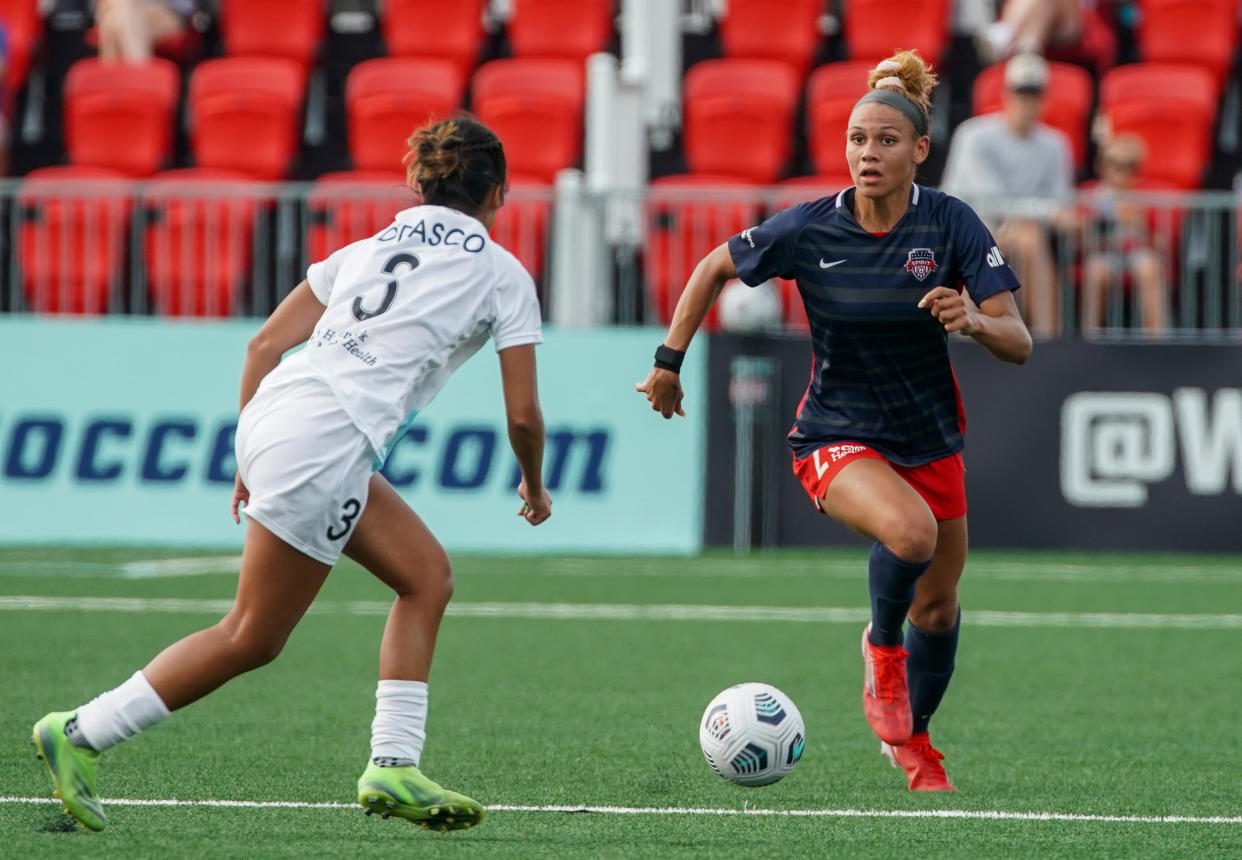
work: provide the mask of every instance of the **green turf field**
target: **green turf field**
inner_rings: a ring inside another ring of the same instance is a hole
[[[1242,558],[975,553],[968,565],[957,676],[931,729],[958,793],[914,796],[883,758],[861,715],[858,640],[865,613],[865,546],[853,551],[684,559],[457,558],[457,593],[442,630],[433,677],[425,772],[492,807],[482,826],[463,833],[429,834],[398,820],[370,820],[348,803],[367,756],[377,650],[387,596],[358,566],[342,563],[276,663],[235,682],[105,757],[100,774],[110,827],[100,835],[77,830],[50,800],[50,782],[26,741],[30,725],[47,710],[70,708],[123,680],[171,640],[213,622],[229,604],[234,560],[201,552],[0,549],[0,648],[4,663],[0,723],[0,857],[376,857],[380,856],[733,857],[1242,857]],[[807,721],[807,752],[793,775],[775,786],[745,790],[718,779],[697,750],[697,720],[716,691],[744,679],[772,682],[793,697]]]

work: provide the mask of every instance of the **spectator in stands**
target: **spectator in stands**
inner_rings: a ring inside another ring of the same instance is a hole
[[[1012,262],[1023,287],[1025,312],[1033,333],[1048,337],[1059,332],[1060,305],[1048,221],[1070,196],[1072,188],[1072,158],[1070,141],[1063,133],[1038,122],[1048,78],[1048,64],[1037,54],[1018,54],[1005,65],[1003,110],[999,113],[973,117],[959,124],[952,141],[941,186],[948,194],[970,199],[992,228],[1004,256]]]
[[[1087,333],[1095,332],[1104,321],[1105,299],[1109,290],[1128,274],[1136,294],[1142,328],[1149,332],[1162,332],[1167,326],[1168,298],[1162,260],[1149,227],[1148,211],[1124,199],[1125,193],[1134,189],[1134,182],[1146,156],[1144,142],[1136,135],[1128,132],[1106,142],[1101,149],[1097,165],[1100,183],[1088,194],[1088,205],[1084,214],[1086,251],[1083,266],[1083,330]]]
[[[986,46],[991,54],[990,60],[1000,60],[1018,53],[1044,53],[1048,47],[1073,45],[1083,38],[1085,21],[1084,10],[1094,6],[1093,0],[1005,0],[999,19],[986,30]]]
[[[196,9],[196,0],[98,0],[95,13],[99,39],[99,55],[102,60],[141,63],[152,57],[155,44],[162,39],[181,34],[189,25],[189,21]]]

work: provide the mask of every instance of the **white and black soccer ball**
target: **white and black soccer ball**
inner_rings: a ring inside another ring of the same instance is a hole
[[[772,685],[749,681],[727,688],[710,701],[702,717],[699,729],[700,745],[708,764],[724,779],[743,786],[762,786],[776,782],[791,773],[802,755],[805,742],[805,729],[802,716],[790,698]]]
[[[718,312],[721,325],[725,331],[744,334],[757,334],[774,330],[780,326],[782,319],[782,307],[781,298],[775,284],[770,280],[752,288],[739,280],[733,279],[726,284],[718,300]]]

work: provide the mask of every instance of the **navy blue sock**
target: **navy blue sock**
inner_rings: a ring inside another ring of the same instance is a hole
[[[960,627],[960,606],[957,619],[951,630],[940,632],[927,631],[916,627],[912,622],[908,625],[905,640],[905,647],[908,653],[906,665],[914,734],[927,731],[929,720],[938,707],[953,674]]]
[[[932,559],[916,563],[905,562],[878,541],[872,545],[869,560],[869,585],[872,614],[870,640],[873,645],[889,646],[902,644],[902,626],[913,599],[916,581],[926,570]]]

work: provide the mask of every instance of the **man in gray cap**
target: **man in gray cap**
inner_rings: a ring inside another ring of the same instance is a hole
[[[1032,332],[1047,337],[1060,331],[1060,296],[1048,231],[1051,218],[1071,194],[1073,174],[1071,145],[1064,133],[1038,122],[1048,80],[1048,63],[1038,54],[1019,54],[1010,59],[1005,67],[1003,109],[998,113],[973,117],[962,122],[954,133],[941,186],[942,191],[967,200],[988,221],[1006,259],[1014,268],[1024,288],[1019,294]]]

